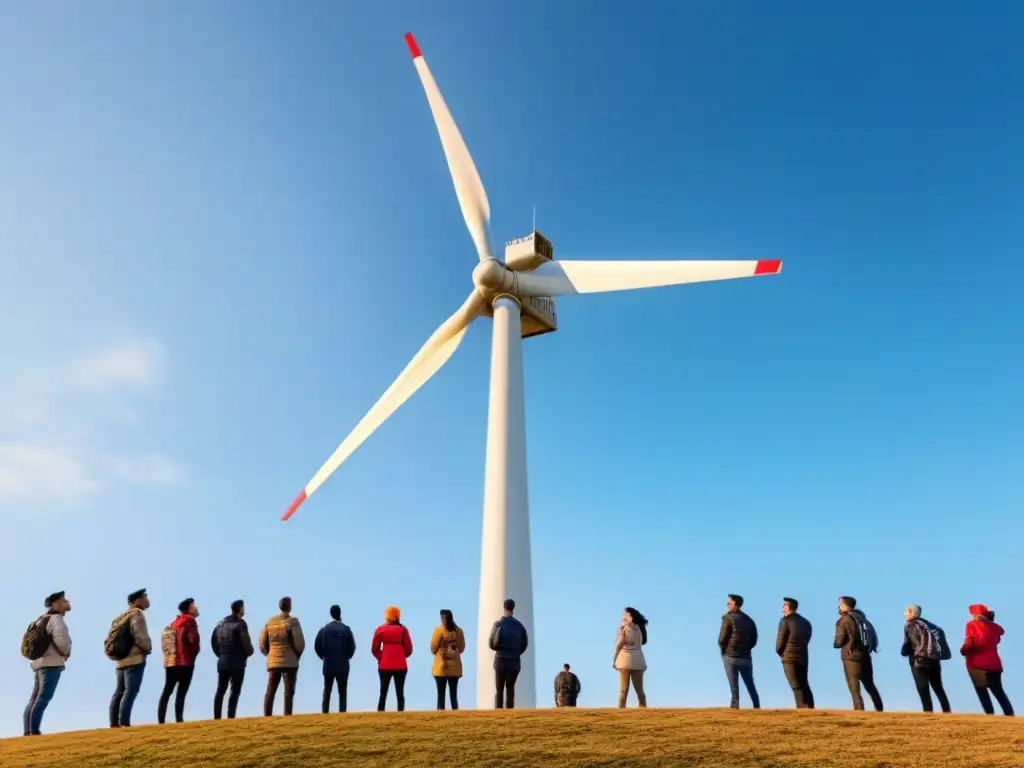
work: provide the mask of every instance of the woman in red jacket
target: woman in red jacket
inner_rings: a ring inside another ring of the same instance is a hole
[[[1003,668],[997,647],[1004,632],[1002,627],[989,618],[990,613],[985,605],[975,604],[968,607],[972,619],[966,623],[965,639],[960,652],[966,659],[966,664],[969,675],[985,713],[995,714],[989,691],[999,703],[1005,716],[1014,716],[1014,710],[1002,687],[1001,679]]]
[[[398,711],[405,711],[404,685],[407,673],[407,659],[414,650],[409,632],[400,622],[400,610],[394,606],[389,606],[385,611],[385,622],[375,630],[371,646],[371,652],[377,660],[380,683],[380,691],[377,711],[384,711],[387,696],[391,681],[394,680]]]

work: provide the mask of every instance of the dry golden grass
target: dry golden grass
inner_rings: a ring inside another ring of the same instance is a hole
[[[348,766],[352,768],[397,768],[503,766],[526,768],[565,768],[569,766],[620,768],[751,768],[828,767],[846,768],[945,767],[1004,768],[1024,766],[1024,728],[1016,718],[997,717],[807,711],[653,710],[580,710],[496,712],[397,713],[259,718],[71,733],[0,741],[0,764],[5,768],[83,768],[87,766],[134,766],[149,768],[296,768],[300,766]]]

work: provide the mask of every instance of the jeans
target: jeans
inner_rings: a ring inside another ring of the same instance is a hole
[[[793,691],[796,708],[805,708],[814,709],[814,697],[808,679],[808,667],[807,663],[783,661],[783,668],[788,683]]]
[[[329,712],[331,695],[335,687],[337,688],[339,703],[339,712],[343,713],[347,711],[347,687],[349,675],[349,669],[345,669],[331,672],[325,671],[323,673],[324,683],[323,688],[322,711],[325,715]]]
[[[144,660],[141,664],[116,669],[116,687],[109,706],[109,721],[111,727],[129,727],[133,705],[140,690],[144,675],[146,664]]]
[[[946,713],[951,711],[949,702],[943,686],[941,674],[941,665],[939,661],[921,660],[912,665],[912,674],[922,705],[924,712],[933,712],[933,705],[929,687],[934,690],[942,711]]]
[[[434,676],[437,692],[437,710],[445,710],[445,691],[448,691],[452,710],[458,710],[458,689],[459,677],[448,677]]]
[[[31,694],[23,714],[24,728],[24,735],[39,735],[43,715],[55,692],[64,666],[43,668],[34,671],[34,682]]]
[[[268,670],[268,678],[264,701],[264,716],[272,716],[274,702],[277,690],[282,679],[284,680],[284,716],[292,716],[294,694],[296,685],[298,668],[294,668],[279,668]]]
[[[639,707],[646,708],[646,697],[644,687],[644,670],[629,670],[621,669],[617,671],[619,676],[618,703],[618,708],[625,708],[631,682],[637,697]],[[575,700],[572,705],[575,706]]]
[[[970,678],[983,709],[986,714],[995,714],[989,691],[999,703],[1004,715],[1013,716],[1014,712],[1012,705],[1004,691],[1001,681],[1002,672],[998,672],[973,669],[967,669]]]
[[[495,667],[495,682],[496,686],[495,703],[495,709],[513,709],[515,697],[515,684],[521,669],[519,668],[510,669],[503,665]]]
[[[760,709],[759,697],[753,680],[752,663],[751,658],[733,658],[725,656],[723,660],[726,673],[729,682],[731,695],[730,708],[739,709],[739,679],[741,676],[754,709]]]
[[[407,670],[378,670],[380,684],[380,688],[377,711],[383,712],[385,709],[386,700],[392,678],[394,681],[397,703],[397,711],[404,711],[405,705],[404,686],[407,674]]]
[[[218,671],[218,682],[214,700],[214,719],[221,719],[224,696],[227,691],[230,682],[231,691],[228,700],[227,716],[230,720],[236,717],[237,706],[245,676],[245,668],[238,669],[227,671]]]
[[[180,666],[165,667],[165,684],[158,703],[158,724],[164,724],[166,717],[166,712],[171,694],[177,688],[175,700],[175,722],[183,722],[185,701],[192,679],[194,671],[194,665],[183,665]]]
[[[873,679],[873,664],[871,659],[868,655],[863,661],[843,660],[844,675],[853,701],[854,710],[865,710],[864,703],[860,690],[861,683],[869,695],[876,711],[883,712],[883,704],[882,699]]]

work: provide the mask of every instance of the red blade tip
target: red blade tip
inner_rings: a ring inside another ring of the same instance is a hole
[[[281,519],[283,521],[287,521],[295,512],[302,503],[306,500],[307,496],[305,490],[304,490],[298,494]]]
[[[754,275],[771,274],[776,274],[781,272],[782,262],[781,260],[758,260]]]
[[[420,58],[422,54],[416,41],[412,33],[407,33],[405,36],[405,40],[408,46],[413,59]]]

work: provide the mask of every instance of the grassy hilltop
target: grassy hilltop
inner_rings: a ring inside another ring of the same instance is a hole
[[[154,768],[295,768],[311,766],[347,766],[351,768],[395,768],[503,766],[522,768],[567,768],[573,766],[620,768],[802,768],[806,766],[848,768],[947,768],[1019,768],[1024,765],[1024,726],[1018,718],[813,711],[634,710],[539,710],[535,711],[325,715],[211,721],[116,730],[90,731],[0,741],[0,764],[5,768],[80,768],[95,766]]]

